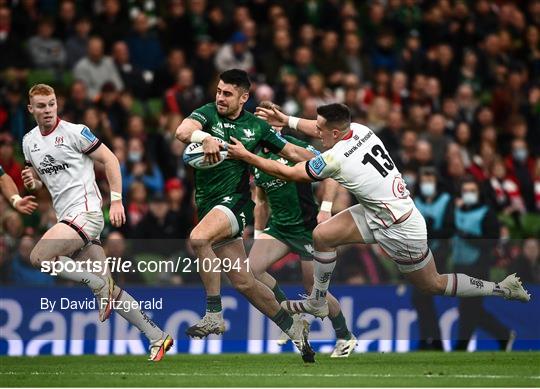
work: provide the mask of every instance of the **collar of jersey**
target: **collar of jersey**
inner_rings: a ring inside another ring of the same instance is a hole
[[[41,130],[40,132],[42,136],[47,136],[54,132],[55,130],[58,126],[61,120],[60,117],[57,117],[57,121],[53,128],[47,133],[45,134],[41,133]]]

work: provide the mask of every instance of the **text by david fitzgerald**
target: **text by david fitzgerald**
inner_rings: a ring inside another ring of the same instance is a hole
[[[99,307],[98,299],[93,298],[77,299],[72,299],[63,297],[59,299],[42,298],[40,300],[40,309],[52,312],[56,309],[59,310],[95,310]],[[121,301],[114,300],[110,302],[112,306],[112,309],[125,311],[134,310],[162,310],[163,306],[163,298],[153,298],[150,300],[143,300]],[[107,299],[103,299],[103,303],[107,304]]]

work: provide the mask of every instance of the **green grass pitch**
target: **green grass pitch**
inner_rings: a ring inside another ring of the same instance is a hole
[[[148,363],[143,356],[132,356],[0,357],[0,386],[14,387],[45,386],[151,387],[186,386],[196,387],[229,386],[317,387],[394,386],[443,386],[540,387],[540,352],[491,353],[487,352],[467,353],[446,353],[418,352],[402,354],[382,354],[378,353],[354,354],[349,359],[332,359],[327,355],[317,355],[317,363],[309,365],[302,362],[299,355],[292,354],[266,355],[225,354],[221,355],[183,355],[167,356],[159,363]]]

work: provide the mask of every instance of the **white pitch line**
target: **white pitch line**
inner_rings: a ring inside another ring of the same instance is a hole
[[[388,374],[354,373],[335,374],[323,373],[319,374],[303,373],[207,373],[150,372],[76,372],[72,373],[60,372],[44,372],[34,371],[30,372],[14,371],[7,371],[5,372],[0,372],[0,375],[77,375],[90,376],[94,375],[107,376],[169,376],[174,377],[203,376],[252,377],[280,377],[284,376],[293,377],[309,377],[332,378],[346,377],[369,378],[439,378],[488,379],[516,379],[521,378],[537,380],[540,379],[540,375],[527,376],[519,375],[492,375],[470,374],[427,374],[423,375],[405,374]]]

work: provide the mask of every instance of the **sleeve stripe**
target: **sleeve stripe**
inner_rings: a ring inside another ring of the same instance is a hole
[[[324,180],[320,178],[315,175],[316,174],[312,172],[309,165],[309,161],[305,163],[305,169],[308,176],[312,179],[316,181],[321,181]]]
[[[88,155],[89,154],[96,150],[102,143],[99,139],[96,139],[96,143],[95,141],[90,147],[85,150],[82,151],[83,153]]]

